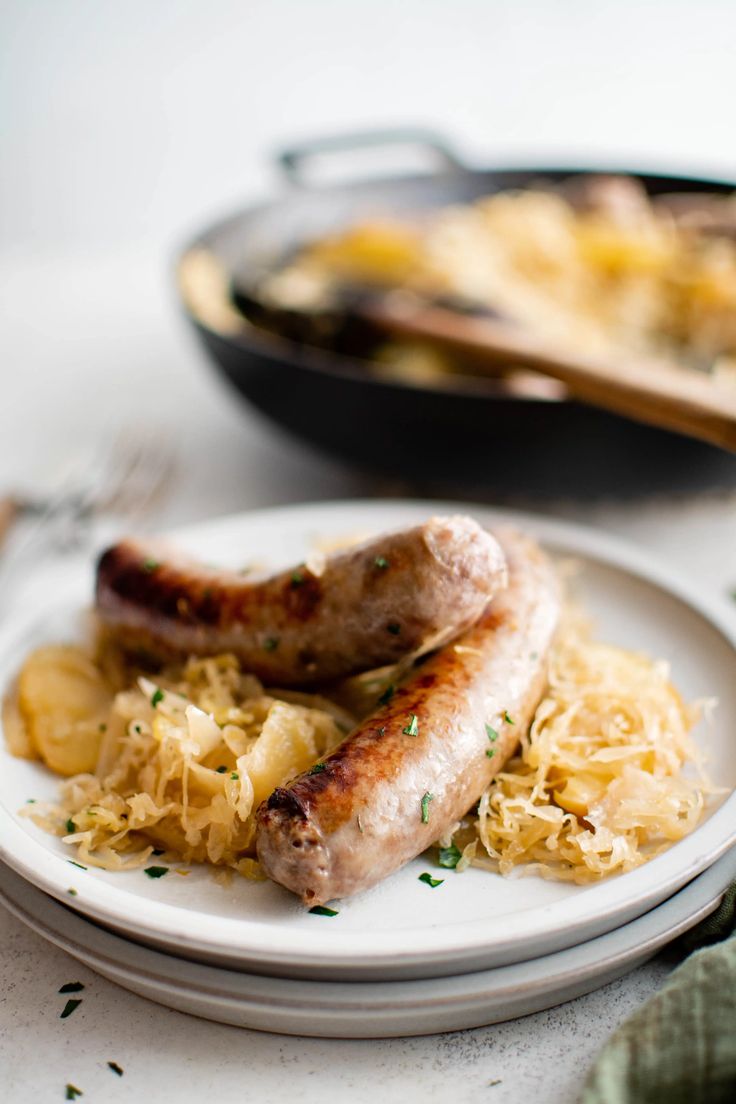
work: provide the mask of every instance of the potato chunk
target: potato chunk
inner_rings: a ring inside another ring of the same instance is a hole
[[[67,776],[95,770],[102,736],[112,702],[112,695],[99,670],[83,650],[73,646],[45,646],[33,652],[22,667],[18,682],[18,703],[20,715],[25,725],[30,744],[53,771]]]

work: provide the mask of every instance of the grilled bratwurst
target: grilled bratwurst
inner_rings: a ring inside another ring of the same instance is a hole
[[[539,547],[529,539],[509,531],[499,537],[509,567],[509,585],[460,641],[448,645],[419,665],[388,701],[354,731],[319,767],[273,793],[258,811],[257,851],[266,873],[311,906],[355,893],[375,884],[419,854],[467,812],[517,747],[519,737],[529,724],[545,686],[547,653],[558,621],[560,600],[554,568]]]
[[[251,581],[235,572],[211,569],[182,558],[161,545],[124,541],[105,551],[97,567],[96,609],[124,646],[163,658],[233,652],[246,669],[270,684],[299,687],[398,662],[399,658],[451,639],[477,621],[491,598],[507,583],[504,556],[496,540],[469,517],[433,517],[423,525],[380,537],[327,559],[324,571],[317,576],[304,565],[260,581]]]

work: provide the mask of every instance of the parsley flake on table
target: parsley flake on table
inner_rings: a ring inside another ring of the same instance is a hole
[[[151,698],[151,705],[154,709],[164,698],[164,693],[160,688],[156,688]]]
[[[332,917],[337,916],[340,912],[321,905],[317,905],[310,908],[309,912],[316,915]]]
[[[113,1061],[108,1061],[107,1064],[108,1068],[117,1075],[121,1077],[124,1072],[123,1068]]]
[[[65,1100],[74,1100],[84,1095],[82,1090],[70,1083],[67,1083],[65,1087]]]
[[[425,824],[429,823],[429,804],[434,799],[434,795],[430,792],[426,792],[421,799],[421,822]]]
[[[156,866],[152,866],[144,869],[144,873],[150,878],[157,879],[162,877],[168,873],[168,867]]]
[[[66,1003],[60,1015],[60,1019],[65,1019],[71,1015],[82,1002],[82,999],[69,999]]]
[[[444,879],[437,879],[432,877],[429,873],[426,872],[419,875],[418,880],[426,884],[432,888],[435,888],[444,883]]]
[[[411,736],[418,736],[418,720],[417,715],[412,713],[410,716],[410,721],[408,725],[402,729],[403,734]]]
[[[455,869],[461,857],[461,852],[453,843],[448,847],[439,849],[438,860],[439,866],[449,869]]]
[[[61,994],[80,992],[85,988],[84,984],[80,982],[65,983],[58,991]]]

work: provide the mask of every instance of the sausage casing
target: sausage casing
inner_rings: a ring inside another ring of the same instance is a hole
[[[558,620],[560,606],[556,574],[546,555],[528,538],[509,532],[499,536],[509,568],[509,584],[466,635],[427,658],[377,711],[363,723],[325,760],[324,766],[275,791],[258,811],[257,852],[266,874],[301,897],[309,906],[358,892],[373,885],[422,852],[469,810],[516,748],[520,736],[529,725],[545,685],[547,655]]]
[[[488,602],[506,583],[506,562],[497,541],[469,517],[432,517],[425,524],[386,535],[328,558],[323,572],[317,576],[303,565],[259,581],[182,559],[164,546],[125,540],[104,552],[97,567],[96,610],[124,646],[162,658],[234,652],[244,667],[270,685],[304,686],[397,662],[400,658],[454,637],[478,619]]]

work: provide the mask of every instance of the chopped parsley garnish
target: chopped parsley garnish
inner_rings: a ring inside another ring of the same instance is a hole
[[[486,757],[490,758],[491,759],[495,756],[496,750],[497,749],[490,749],[486,750]]]
[[[156,688],[151,698],[151,704],[153,708],[156,708],[159,703],[164,700],[164,693],[160,688]]]
[[[387,558],[381,555],[375,557],[374,561],[374,565],[377,569],[382,570],[386,570],[389,566],[389,562]]]
[[[322,905],[316,905],[309,909],[310,913],[322,916],[334,917],[339,914],[337,910],[334,910]]]
[[[263,644],[263,649],[266,651],[273,651],[277,649],[279,644],[279,637],[267,637]]]
[[[60,1018],[64,1019],[71,1015],[82,1002],[82,999],[69,999],[66,1003],[63,1010],[60,1015]]]
[[[412,713],[410,716],[410,721],[408,725],[402,729],[402,733],[411,736],[418,736],[418,720],[416,714]]]
[[[426,884],[432,888],[435,888],[444,883],[444,879],[436,879],[426,872],[419,875],[418,880]]]
[[[421,822],[425,824],[429,823],[429,804],[434,799],[434,795],[430,792],[426,792],[421,799]]]
[[[230,774],[230,779],[235,781],[239,780],[239,776],[238,772],[234,771],[233,770]]]
[[[144,869],[144,873],[151,878],[157,879],[162,877],[168,873],[168,868],[160,866],[152,866]]]
[[[75,866],[82,870],[87,870],[87,867],[73,860],[67,860],[70,864]]]
[[[514,721],[509,714],[508,711],[504,711],[503,717],[506,723],[510,725],[514,725]]]
[[[303,584],[305,580],[303,572],[298,569],[292,573],[291,577],[290,584],[292,588],[297,588]]]
[[[69,895],[75,896],[77,895],[77,891],[74,887],[69,887],[67,891]]]
[[[448,848],[439,848],[438,860],[439,866],[448,869],[455,869],[461,857],[461,851],[452,843]]]
[[[68,818],[65,823],[66,833],[69,834],[76,832],[76,827],[72,819]]]
[[[84,984],[80,982],[65,983],[58,991],[61,994],[81,992],[85,988]]]
[[[326,769],[326,764],[322,763],[315,763],[312,767],[308,772],[308,776],[318,774],[324,772]]]
[[[395,635],[399,635],[401,631],[401,624],[394,622],[392,622],[387,625],[387,630],[390,634]]]
[[[147,573],[151,573],[157,570],[161,566],[160,562],[153,558],[148,558],[143,561],[142,566],[143,570]]]
[[[107,1064],[108,1068],[118,1076],[123,1076],[124,1070],[116,1062],[112,1061],[108,1061]]]
[[[394,695],[395,691],[395,687],[393,685],[389,685],[381,695],[378,700],[379,704],[387,704],[391,699]]]
[[[490,724],[486,723],[485,727],[488,738],[493,744],[498,738],[498,733]]]
[[[78,1097],[84,1095],[82,1091],[71,1083],[67,1083],[65,1087],[65,1100],[74,1100]]]
[[[228,768],[224,765],[221,765],[216,768],[216,773],[218,773],[222,774],[226,772]]]
[[[27,804],[31,804],[36,803],[36,799],[27,799],[26,802]]]

